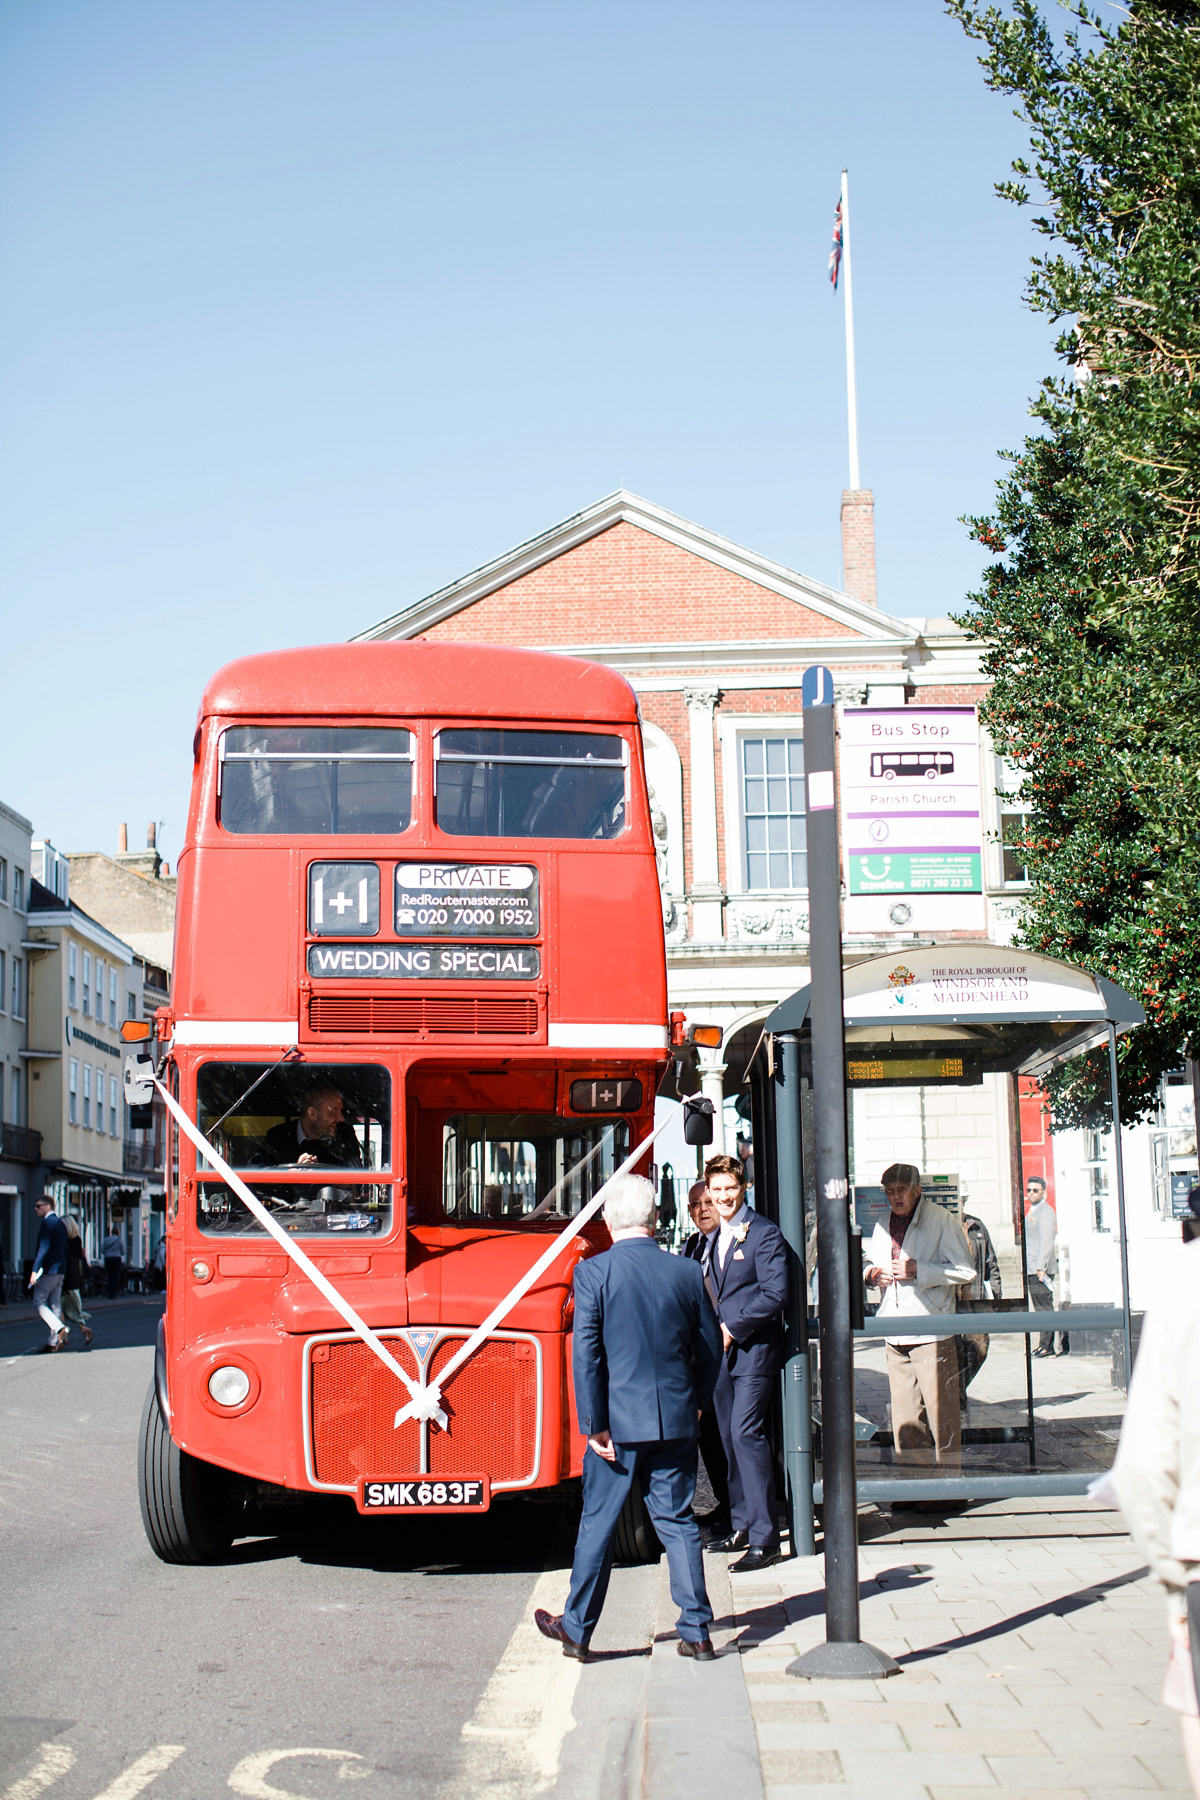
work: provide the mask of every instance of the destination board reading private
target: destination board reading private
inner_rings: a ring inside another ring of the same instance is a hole
[[[524,938],[537,936],[539,928],[538,873],[534,866],[437,863],[404,863],[396,868],[395,929],[399,937]]]

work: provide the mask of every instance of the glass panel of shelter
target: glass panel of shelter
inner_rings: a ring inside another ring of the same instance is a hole
[[[939,1073],[869,1069],[849,1045],[847,1111],[852,1217],[863,1230],[864,1264],[886,1261],[892,1252],[891,1209],[880,1182],[890,1164],[906,1161],[922,1169],[924,1202],[944,1210],[966,1235],[972,1279],[945,1289],[946,1316],[955,1318],[955,1332],[915,1351],[898,1340],[922,1336],[919,1320],[882,1335],[855,1335],[857,1473],[859,1484],[961,1476],[1072,1475],[1089,1477],[1110,1468],[1124,1410],[1124,1341],[1119,1323],[1044,1332],[1003,1330],[1005,1314],[1121,1309],[1123,1294],[1111,1126],[1043,1136],[1045,1155],[1021,1167],[1030,1103],[1042,1106],[1037,1084],[1011,1073],[984,1073],[969,1056],[945,1059]],[[813,1158],[811,1106],[802,1105],[805,1175],[805,1238],[810,1310],[817,1311],[814,1199],[808,1178]],[[867,1332],[875,1333],[885,1288],[866,1289]],[[814,1415],[819,1432],[819,1377],[814,1353]],[[1098,1070],[1108,1062],[1104,1045],[1095,1053]],[[817,1322],[809,1325],[816,1352]]]

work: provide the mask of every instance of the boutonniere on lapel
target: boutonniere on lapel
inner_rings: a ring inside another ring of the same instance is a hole
[[[742,1223],[733,1234],[733,1241],[736,1247],[733,1253],[733,1260],[744,1260],[744,1254],[740,1246],[744,1243],[749,1228],[748,1221]]]

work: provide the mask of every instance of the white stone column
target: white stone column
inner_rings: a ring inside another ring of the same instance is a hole
[[[723,892],[719,881],[717,802],[713,721],[719,688],[685,688],[684,698],[688,708],[690,763],[690,824],[692,848],[692,879],[690,895],[692,903],[693,941],[720,942],[723,936],[722,919]]]
[[[713,1123],[714,1132],[712,1144],[705,1153],[705,1157],[725,1152],[724,1120],[723,1116],[725,1067],[722,1050],[700,1050],[700,1063],[699,1072],[702,1094],[714,1104]]]

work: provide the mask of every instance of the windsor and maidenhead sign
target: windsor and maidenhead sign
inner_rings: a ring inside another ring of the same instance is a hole
[[[395,930],[399,937],[520,938],[536,936],[539,928],[538,871],[531,865],[435,863],[401,863],[396,869]]]
[[[540,975],[540,952],[535,946],[522,945],[483,947],[467,944],[408,944],[365,947],[361,944],[316,943],[308,947],[307,974],[319,979],[431,980],[534,980]]]

